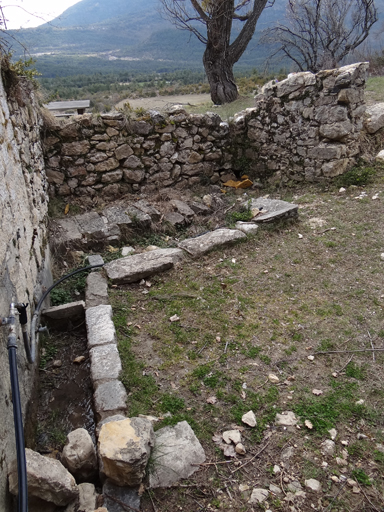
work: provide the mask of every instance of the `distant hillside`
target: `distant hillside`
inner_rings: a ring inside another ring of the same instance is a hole
[[[62,76],[79,73],[110,72],[133,69],[144,71],[169,71],[182,68],[201,68],[204,45],[188,32],[176,30],[170,22],[162,18],[159,12],[159,0],[110,0],[106,3],[95,0],[82,0],[65,11],[62,15],[51,22],[36,28],[8,32],[8,34],[20,42],[22,46],[18,45],[13,38],[9,41],[16,56],[24,53],[23,45],[37,60],[37,67],[44,76]],[[236,67],[254,67],[261,68],[268,53],[268,49],[257,44],[261,31],[284,17],[286,1],[276,0],[273,6],[264,10],[258,22],[256,34]],[[379,10],[384,12],[384,0],[375,0]],[[241,24],[234,24],[234,34],[238,33]]]

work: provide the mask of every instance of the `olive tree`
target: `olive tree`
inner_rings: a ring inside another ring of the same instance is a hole
[[[212,101],[216,104],[228,103],[233,101],[239,96],[233,73],[233,67],[243,54],[255,31],[257,22],[268,1],[273,4],[274,0],[161,0],[162,11],[166,16],[177,28],[189,31],[197,37],[205,46],[203,58],[203,63],[210,87]],[[234,21],[239,22],[241,27],[235,38],[231,40]]]
[[[272,55],[280,54],[294,62],[299,70],[317,72],[322,69],[336,67],[345,57],[349,55],[368,37],[371,27],[377,20],[377,10],[373,0],[288,0],[285,20],[273,28],[267,30],[262,40],[273,44],[276,48]]]

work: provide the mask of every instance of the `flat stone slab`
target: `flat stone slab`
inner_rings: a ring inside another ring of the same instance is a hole
[[[127,394],[124,386],[120,380],[113,380],[98,385],[93,397],[96,412],[99,420],[105,419],[112,415],[116,415],[120,413],[125,413],[126,409],[126,404]]]
[[[86,310],[86,325],[88,337],[88,347],[91,348],[97,346],[111,344],[116,344],[116,334],[114,325],[112,319],[112,307],[109,305],[98,305],[100,306],[91,307]]]
[[[247,237],[242,231],[222,228],[202,235],[198,237],[185,240],[178,244],[178,247],[184,250],[192,256],[197,257],[207,253],[212,250],[231,244]]]
[[[66,245],[71,245],[73,246],[80,245],[82,241],[82,234],[74,218],[63,218],[51,221],[50,230],[52,236],[54,237],[55,245],[59,246]]]
[[[102,218],[98,213],[94,212],[89,212],[84,214],[74,217],[79,227],[81,233],[92,234],[105,230],[105,224]]]
[[[80,317],[84,315],[85,304],[83,300],[69,303],[51,307],[43,310],[42,313],[45,316],[52,319],[59,320],[72,318],[76,317]]]
[[[260,197],[262,198],[252,199],[250,206],[251,210],[256,209],[262,208],[267,212],[264,214],[262,213],[253,219],[253,222],[258,223],[265,223],[273,221],[278,219],[290,217],[296,217],[298,214],[298,205],[286,202],[287,201],[269,199]],[[244,203],[244,206],[248,207],[248,203]]]
[[[122,369],[121,361],[119,355],[117,347],[115,344],[107,344],[109,345],[95,346],[90,350],[91,366],[91,376],[94,386],[96,381],[106,381],[118,379],[120,373]]]
[[[101,255],[97,254],[92,254],[94,255],[87,255],[88,265],[92,266],[95,265],[104,265],[104,261]],[[97,271],[97,268],[95,268],[94,271]]]
[[[258,229],[258,225],[252,222],[247,222],[237,221],[235,225],[236,229],[240,230],[241,231],[247,235],[252,235],[256,233]]]
[[[155,208],[144,200],[141,200],[135,203],[135,207],[144,213],[150,216],[153,222],[157,222],[159,221],[161,217],[161,213]]]
[[[101,274],[97,272],[91,272],[87,277],[86,285],[85,298],[86,308],[95,307],[101,305],[109,305],[108,290],[108,284],[106,278]]]
[[[139,487],[122,487],[114,485],[108,478],[103,486],[102,490],[104,497],[104,504],[109,512],[121,512],[124,510],[140,510],[140,498],[138,494]],[[128,508],[123,509],[121,504],[118,503],[118,501],[122,502]]]
[[[106,217],[110,223],[127,226],[128,227],[132,226],[132,221],[130,217],[127,212],[127,208],[123,206],[111,206],[103,211],[103,213]]]
[[[198,464],[205,462],[205,452],[190,426],[186,421],[178,422],[174,427],[165,427],[159,430],[155,434],[156,438],[154,452],[154,466],[152,472],[149,476],[149,484],[151,488],[168,487],[174,484],[183,478],[187,478],[199,469]]]
[[[151,217],[146,213],[145,213],[141,210],[133,206],[129,206],[127,209],[128,214],[132,220],[133,226],[134,227],[146,228],[150,228],[151,226]]]
[[[188,217],[193,217],[195,214],[194,210],[191,209],[185,202],[178,200],[171,200],[171,204],[180,215]]]
[[[114,283],[121,284],[135,282],[148,277],[172,268],[175,263],[182,260],[184,256],[182,249],[158,249],[153,251],[129,256],[111,262],[104,266],[108,277]]]

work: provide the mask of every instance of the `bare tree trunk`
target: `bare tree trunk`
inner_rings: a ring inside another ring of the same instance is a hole
[[[238,90],[234,80],[233,69],[233,65],[225,54],[218,54],[208,44],[203,57],[203,63],[210,87],[211,98],[215,105],[219,105],[232,102],[238,98]]]

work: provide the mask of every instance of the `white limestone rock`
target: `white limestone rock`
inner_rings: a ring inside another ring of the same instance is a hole
[[[205,462],[205,453],[200,443],[188,423],[184,421],[177,424],[173,427],[164,427],[156,432],[156,442],[153,455],[154,465],[152,472],[149,477],[149,483],[151,488],[168,487],[174,484],[183,478],[187,478],[199,469],[198,464]]]
[[[66,445],[64,446],[61,459],[62,463],[78,481],[85,481],[88,479],[93,477],[97,471],[97,459],[96,450],[91,437],[88,432],[88,431],[83,428],[79,428],[69,433],[67,437]]]
[[[101,427],[98,442],[98,451],[100,463],[100,472],[109,478],[113,484],[123,486],[131,486],[140,485],[145,475],[145,471],[149,458],[151,449],[154,445],[155,438],[151,422],[142,418],[128,418],[124,420],[106,423]]]
[[[36,497],[59,506],[64,506],[77,498],[79,494],[79,490],[74,478],[66,469],[61,462],[41,455],[34,451],[26,448],[25,453],[26,453],[28,490],[30,496]],[[18,486],[17,465],[15,460],[9,474],[9,489],[12,494],[17,495],[18,491]]]

